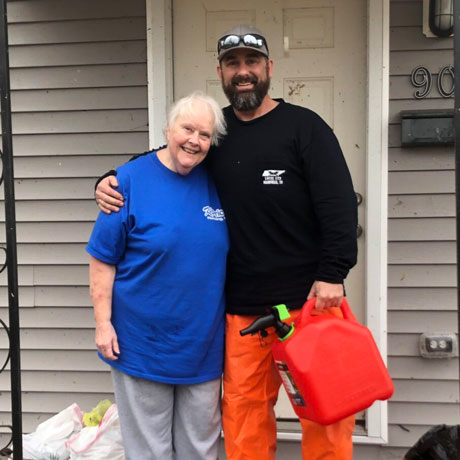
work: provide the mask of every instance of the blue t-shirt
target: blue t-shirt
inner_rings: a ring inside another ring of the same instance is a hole
[[[182,176],[165,167],[154,152],[120,167],[117,171],[118,189],[126,201],[119,213],[105,214],[100,212],[86,250],[93,256],[106,263],[116,265],[116,275],[113,292],[111,320],[118,337],[120,351],[119,360],[106,362],[120,371],[133,376],[171,384],[188,384],[202,382],[221,377],[223,360],[224,309],[224,290],[226,257],[229,245],[225,218],[213,183],[203,165],[196,166],[187,176]]]

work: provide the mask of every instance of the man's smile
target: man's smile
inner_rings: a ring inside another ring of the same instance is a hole
[[[249,80],[246,76],[245,78],[234,78],[232,82],[232,83],[236,88],[241,89],[247,90],[248,89],[253,89],[258,82],[259,81],[255,78],[250,78]]]

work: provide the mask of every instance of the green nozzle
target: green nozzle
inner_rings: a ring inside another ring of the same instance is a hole
[[[294,332],[294,326],[283,322],[285,320],[290,319],[290,314],[285,304],[280,304],[273,307],[274,310],[276,310],[279,317],[279,321],[277,320],[274,325],[280,341],[287,340]]]
[[[285,304],[280,304],[273,307],[274,310],[275,308],[278,312],[279,317],[281,321],[283,321],[290,318],[290,314]]]
[[[283,337],[278,337],[278,340],[283,341],[287,340],[289,338],[294,334],[295,330],[294,325],[291,325],[290,328],[291,328],[287,335],[286,335]]]

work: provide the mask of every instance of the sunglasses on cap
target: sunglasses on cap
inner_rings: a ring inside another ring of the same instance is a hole
[[[218,54],[223,49],[228,49],[240,46],[241,41],[245,46],[251,47],[257,49],[262,49],[264,46],[268,52],[268,47],[265,38],[259,35],[255,34],[247,34],[243,35],[228,35],[219,40],[218,45]]]

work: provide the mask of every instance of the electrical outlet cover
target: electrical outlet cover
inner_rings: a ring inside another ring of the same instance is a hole
[[[452,333],[424,333],[420,336],[419,347],[421,356],[427,358],[449,358],[458,356],[458,342],[456,334]]]

